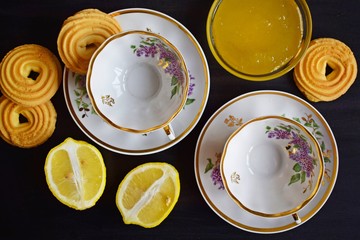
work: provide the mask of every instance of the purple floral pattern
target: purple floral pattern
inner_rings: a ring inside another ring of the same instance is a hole
[[[172,88],[171,93],[171,97],[172,99],[175,95],[179,95],[183,87],[183,84],[185,80],[182,71],[181,63],[178,58],[176,54],[172,50],[168,48],[164,42],[157,38],[151,37],[141,37],[140,43],[138,46],[134,45],[130,46],[134,53],[139,57],[149,57],[154,58],[158,56],[159,60],[159,65],[161,65],[165,73],[171,75],[171,84]]]
[[[195,82],[194,84],[195,77],[192,76],[190,72],[189,73],[189,77],[190,81],[188,90],[187,99],[185,105],[189,105],[192,104],[195,100],[195,98],[191,98],[191,97],[193,94],[195,87]]]
[[[215,155],[216,159],[214,163],[213,162],[212,158],[207,158],[208,163],[207,164],[205,168],[205,173],[211,171],[211,177],[213,184],[218,186],[218,189],[223,190],[224,190],[224,186],[221,175],[220,170],[220,164],[222,153],[215,153]],[[243,118],[237,118],[232,115],[229,115],[224,121],[225,125],[230,128],[237,127],[241,126],[243,123]],[[240,176],[236,176],[236,180],[240,180]]]
[[[293,119],[306,127],[318,141],[320,143],[320,147],[323,155],[323,159],[325,164],[324,179],[325,180],[329,182],[330,182],[331,178],[330,176],[331,174],[331,170],[327,168],[326,169],[326,164],[331,163],[331,159],[332,151],[326,147],[326,145],[323,139],[323,134],[320,130],[320,126],[314,119],[312,114],[305,114],[305,116],[301,117],[297,117],[293,118]]]
[[[327,148],[323,140],[323,135],[321,131],[320,132],[320,127],[313,118],[311,114],[306,114],[302,117],[294,117],[293,119],[306,127],[318,141],[322,152],[325,165],[331,162],[331,157],[332,151]],[[306,161],[300,161],[296,162],[293,168],[295,172],[292,181],[302,181],[308,177],[310,178],[308,186],[304,190],[304,194],[307,189],[312,187],[312,173],[311,169],[313,169],[315,162]],[[211,179],[214,184],[218,186],[218,189],[225,189],[221,178],[219,164],[220,166],[221,153],[215,153],[216,160],[213,162],[212,158],[207,158],[207,163],[205,169],[205,173],[212,171],[211,172]],[[224,120],[224,124],[228,127],[240,127],[243,123],[243,118],[237,118],[232,115],[230,115]],[[291,137],[291,134],[283,129],[273,133],[270,135],[275,138],[282,138]],[[331,178],[331,170],[325,167],[324,176],[324,181],[330,182]],[[300,153],[299,151],[298,155],[293,154],[292,159],[299,159]],[[296,138],[292,143],[301,142],[300,138]],[[308,147],[303,147],[303,154],[311,149],[307,150]],[[285,113],[281,116],[285,117]]]
[[[312,178],[315,174],[314,173],[314,168],[317,164],[317,160],[315,159],[315,155],[311,146],[306,140],[306,139],[300,132],[300,130],[291,125],[281,124],[273,128],[267,126],[265,132],[269,138],[277,140],[288,140],[288,144],[285,147],[288,153],[289,158],[295,162],[293,169],[295,173],[292,176],[288,185],[293,184],[297,182],[304,183],[308,179],[309,186],[304,189],[304,193],[308,188],[311,189],[312,187]]]
[[[221,175],[220,171],[220,167],[221,153],[215,153],[216,160],[213,164],[213,160],[210,158],[207,159],[208,162],[205,169],[205,174],[210,171],[211,171],[211,178],[214,185],[218,186],[218,189],[223,190],[224,190],[224,186]]]
[[[144,56],[145,57],[150,57],[154,58],[159,51],[160,53],[160,59],[169,59],[164,62],[170,62],[174,59],[175,55],[167,49],[161,44],[157,43],[154,39],[148,38],[142,41],[138,47],[135,45],[131,45],[131,47],[138,57]],[[195,89],[196,84],[194,83],[195,77],[191,75],[189,70],[189,77],[190,81],[188,90],[187,99],[185,105],[186,106],[194,103],[196,99],[191,97]],[[171,74],[176,77],[179,73],[179,68],[178,64],[170,64],[165,69],[165,73]],[[176,79],[172,79],[173,88],[172,92],[172,96],[177,93],[180,89],[178,87],[176,83],[178,83]],[[152,32],[150,28],[145,29],[149,32]],[[183,77],[181,74],[181,80]]]

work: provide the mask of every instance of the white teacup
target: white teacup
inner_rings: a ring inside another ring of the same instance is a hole
[[[324,172],[323,159],[321,149],[316,139],[304,126],[293,120],[278,116],[266,116],[253,119],[245,123],[231,135],[225,145],[220,166],[225,188],[233,200],[241,207],[247,211],[263,217],[278,217],[292,215],[296,223],[302,222],[298,212],[314,198],[320,187]]]
[[[145,134],[162,128],[171,140],[175,138],[175,134],[172,129],[170,124],[183,108],[186,102],[189,83],[188,72],[183,57],[173,44],[163,37],[155,33],[143,31],[128,31],[114,35],[105,41],[97,50],[91,58],[87,75],[86,87],[93,106],[98,115],[108,123],[118,129],[129,132]]]

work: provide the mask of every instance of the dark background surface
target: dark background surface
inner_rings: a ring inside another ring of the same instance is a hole
[[[192,32],[204,50],[209,64],[211,79],[209,99],[203,115],[196,127],[185,139],[171,148],[162,152],[145,156],[130,156],[114,153],[99,146],[88,138],[77,126],[68,112],[61,87],[52,100],[58,113],[57,127],[51,138],[41,146],[31,149],[22,149],[10,146],[0,139],[0,193],[0,239],[239,239],[360,239],[359,218],[360,154],[359,139],[360,127],[359,110],[360,81],[358,79],[344,96],[332,102],[311,103],[326,118],[336,138],[339,152],[339,171],[334,190],[325,205],[314,217],[298,228],[282,233],[269,235],[253,234],[231,226],[216,215],[208,206],[202,197],[196,183],[194,172],[194,153],[197,139],[202,128],[209,117],[221,106],[232,98],[253,90],[278,90],[285,91],[304,98],[295,85],[292,78],[292,72],[278,79],[265,82],[251,82],[236,78],[221,68],[210,52],[206,39],[206,19],[212,0],[154,0],[150,1],[140,0],[62,0],[58,1],[34,0],[9,0],[2,3],[0,9],[0,58],[14,47],[27,43],[35,43],[45,46],[57,54],[56,41],[62,22],[76,11],[86,8],[97,8],[106,12],[132,7],[148,8],[160,11],[176,19]],[[103,195],[94,207],[84,211],[76,211],[62,204],[53,197],[47,186],[43,169],[46,156],[51,148],[63,141],[67,137],[88,141],[98,147],[103,155],[107,169],[107,183]],[[181,179],[181,193],[178,203],[165,221],[156,228],[148,229],[133,225],[125,225],[115,205],[115,195],[118,185],[128,171],[139,165],[151,161],[165,161],[174,165],[179,171]],[[313,21],[313,38],[324,37],[335,37],[347,44],[353,51],[356,58],[360,60],[360,29],[358,25],[360,1],[356,0],[339,1],[335,0],[309,0],[308,4],[312,13]]]

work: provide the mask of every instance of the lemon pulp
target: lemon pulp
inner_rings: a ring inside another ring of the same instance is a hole
[[[213,36],[213,40],[220,58],[227,62],[230,67],[238,71],[248,74],[260,75],[275,71],[290,61],[296,54],[299,50],[303,34],[303,24],[299,8],[294,0],[223,0],[219,6],[216,14],[213,20],[213,26],[212,30]]]
[[[148,228],[154,227],[160,224],[170,213],[174,207],[178,199],[180,192],[180,184],[179,175],[176,169],[172,165],[165,163],[154,163],[150,162],[141,165],[130,171],[120,183],[116,196],[116,204],[126,224],[136,224]]]
[[[49,187],[54,196],[62,203],[72,208],[79,210],[83,210],[94,206],[97,201],[101,196],[104,190],[106,181],[106,171],[102,156],[96,147],[86,142],[75,140],[71,138],[67,138],[65,141],[51,149],[47,156],[44,169],[45,169],[46,180]]]

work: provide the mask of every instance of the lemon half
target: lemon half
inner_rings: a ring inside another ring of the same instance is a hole
[[[121,182],[117,191],[116,198],[116,204],[123,218],[124,224],[135,224],[147,228],[151,228],[159,225],[170,213],[178,200],[180,193],[180,181],[178,171],[171,165],[167,163],[161,163],[149,162],[141,165],[135,168],[128,173]]]
[[[101,154],[97,148],[87,142],[75,140],[71,138],[67,138],[65,141],[50,150],[46,158],[44,170],[45,170],[46,180],[50,190],[57,199],[64,204],[72,208],[79,210],[83,210],[94,206],[104,191],[106,180],[106,168]]]

